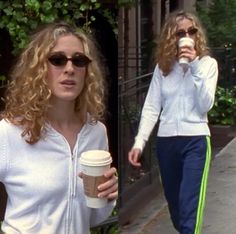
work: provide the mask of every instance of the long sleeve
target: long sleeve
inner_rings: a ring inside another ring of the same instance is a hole
[[[108,203],[105,207],[97,209],[89,208],[91,213],[90,214],[90,225],[91,227],[95,226],[100,223],[104,221],[111,215],[112,211],[116,204],[116,200],[109,202]],[[97,136],[96,133],[91,136],[92,137],[93,137],[92,141],[95,142],[97,141],[98,147],[96,147],[102,150],[108,150],[108,140],[106,126],[100,123],[100,131],[97,132]]]
[[[135,138],[135,142],[133,146],[133,148],[137,148],[141,150],[142,151],[145,146],[146,141],[148,140],[151,133],[158,119],[159,114],[161,109],[161,100],[160,79],[160,71],[158,67],[159,66],[156,66],[149,88],[141,114],[141,118],[140,122],[137,136]]]
[[[98,209],[91,209],[90,224],[91,227],[95,226],[104,221],[111,215],[112,211],[116,204],[116,201],[110,201],[112,202],[108,202],[108,203],[105,207]]]
[[[214,100],[218,75],[218,68],[216,60],[208,56],[199,60],[199,59],[194,60],[190,65],[190,67],[195,88],[196,94],[195,96],[197,101],[197,106],[199,110],[199,112],[203,114],[208,112],[214,104]]]

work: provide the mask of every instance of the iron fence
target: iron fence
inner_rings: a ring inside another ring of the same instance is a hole
[[[118,144],[119,148],[119,203],[120,215],[122,210],[123,209],[127,209],[131,200],[134,200],[134,196],[139,194],[140,188],[144,189],[154,183],[158,177],[157,161],[154,155],[154,133],[151,137],[146,146],[141,159],[142,167],[137,169],[131,166],[128,162],[128,153],[133,144],[135,135],[136,135],[140,118],[142,106],[152,77],[152,72],[126,81],[121,80],[118,84],[119,89],[118,106],[118,111],[119,115],[118,119],[119,127],[118,125],[119,134]],[[134,203],[134,206],[129,208],[135,212],[135,207],[133,207],[138,205]]]

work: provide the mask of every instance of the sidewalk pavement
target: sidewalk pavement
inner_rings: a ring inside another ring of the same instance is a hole
[[[202,234],[232,234],[236,233],[236,138],[235,138],[219,152],[215,156],[210,169],[207,192],[206,203],[202,230]],[[122,227],[121,234],[178,234],[174,229],[170,220],[166,202],[163,193],[148,203],[144,209],[137,215],[135,220],[130,225]]]

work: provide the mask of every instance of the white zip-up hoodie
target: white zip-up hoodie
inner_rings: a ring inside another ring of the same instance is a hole
[[[200,59],[198,57],[189,64],[189,68],[185,72],[178,62],[175,63],[172,71],[166,76],[163,75],[157,64],[149,88],[142,111],[141,118],[138,131],[133,148],[138,148],[142,151],[157,121],[160,113],[160,123],[157,135],[160,136],[182,136],[205,135],[210,135],[209,127],[208,126],[207,113],[213,105],[218,75],[218,68],[216,60],[209,56],[205,56]]]
[[[21,136],[22,129],[1,119],[0,124],[0,181],[4,183],[8,196],[7,206],[4,220],[2,226],[3,233],[9,234],[88,234],[90,227],[104,221],[110,214],[116,202],[111,202],[106,207],[99,209],[92,209],[87,207],[83,190],[82,179],[77,175],[81,170],[78,159],[83,151],[95,149],[107,150],[108,146],[106,130],[105,126],[100,122],[93,125],[86,123],[78,135],[75,147],[72,154],[69,145],[63,136],[51,127],[47,125],[47,136],[33,145],[28,144]]]

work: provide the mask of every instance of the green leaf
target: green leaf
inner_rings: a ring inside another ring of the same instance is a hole
[[[81,11],[84,11],[88,9],[89,7],[87,3],[85,4],[86,3],[82,4],[81,4],[79,8]]]
[[[95,21],[96,20],[95,16],[91,16],[90,19],[91,21]]]
[[[12,7],[16,9],[22,9],[23,7],[23,5],[19,3],[16,3],[16,2],[12,4]]]
[[[53,15],[46,15],[40,14],[40,18],[42,22],[46,23],[50,23],[54,21],[55,20],[55,16]]]
[[[97,9],[101,7],[101,4],[97,2],[96,4],[95,2],[95,9]]]
[[[2,75],[0,75],[0,79],[1,81],[5,81],[6,80],[6,76]]]
[[[52,3],[49,1],[44,1],[42,5],[42,8],[46,11],[50,11],[52,7]]]
[[[28,26],[29,24],[31,29],[36,29],[38,25],[38,22],[34,20],[30,19],[28,21]]]
[[[13,8],[12,7],[8,7],[8,8],[3,9],[4,13],[9,16],[13,14]]]
[[[76,11],[73,16],[75,19],[79,19],[79,18],[83,17],[83,15],[80,11]]]
[[[64,15],[68,14],[68,10],[66,9],[62,9],[62,11],[63,15]]]

